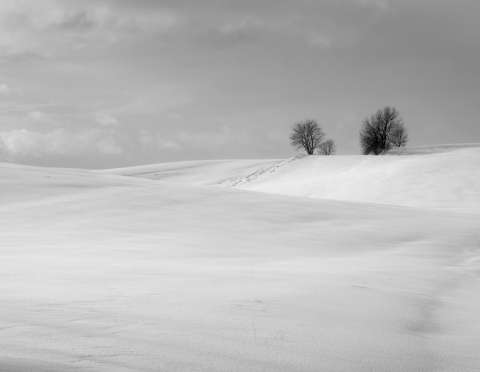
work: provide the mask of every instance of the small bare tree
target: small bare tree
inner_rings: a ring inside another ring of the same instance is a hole
[[[363,120],[360,132],[360,144],[363,154],[373,154],[378,155],[389,150],[393,144],[395,146],[394,137],[394,133],[403,131],[403,139],[399,143],[403,143],[403,147],[406,143],[409,137],[405,137],[406,131],[403,121],[398,111],[395,107],[386,106]]]
[[[323,142],[318,146],[317,153],[321,155],[333,155],[336,151],[336,146],[333,140],[329,139]]]
[[[302,122],[295,123],[292,127],[292,132],[290,135],[290,143],[296,150],[304,148],[308,155],[312,155],[316,149],[322,142],[325,135],[318,123],[314,120],[309,119]]]
[[[397,147],[405,147],[408,141],[408,135],[407,130],[403,123],[402,123],[398,125],[392,130],[391,135],[391,137],[390,135],[392,145],[396,146]]]

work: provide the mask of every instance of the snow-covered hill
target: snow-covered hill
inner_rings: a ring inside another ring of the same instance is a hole
[[[243,180],[251,175],[264,170],[268,170],[285,161],[281,160],[212,160],[210,161],[188,161],[148,165],[99,171],[99,173],[120,175],[157,180],[164,182],[193,184],[200,185],[212,185],[233,182],[236,180]]]
[[[241,185],[243,189],[290,195],[327,199],[440,209],[456,212],[475,213],[480,212],[480,145],[452,145],[393,150],[390,154],[395,156],[308,156],[288,164],[269,175]]]
[[[108,171],[39,168],[0,163],[0,371],[58,371],[81,370],[110,371],[333,371],[474,371],[480,369],[480,295],[480,239],[478,217],[478,147],[472,146],[423,154],[373,157],[307,157],[285,161],[276,160],[173,163]],[[392,201],[382,187],[395,191]],[[428,203],[422,193],[429,188]]]
[[[480,209],[480,144],[457,144],[410,148],[400,148],[391,150],[386,156],[308,156],[292,158],[284,160],[229,160],[168,163],[102,171],[99,173],[123,175],[175,183],[217,185],[271,193],[314,198],[428,208],[467,213],[477,213]]]

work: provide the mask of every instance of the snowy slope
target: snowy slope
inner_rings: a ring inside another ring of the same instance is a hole
[[[99,172],[65,169],[48,169],[0,163],[0,371],[58,371],[81,370],[110,371],[374,371],[474,371],[480,369],[480,296],[480,238],[477,215],[441,211],[455,206],[463,212],[475,196],[474,167],[459,166],[442,171],[456,175],[455,180],[431,190],[432,194],[446,191],[448,185],[464,192],[451,191],[449,204],[433,194],[428,209],[312,198],[299,186],[313,182],[315,173],[306,170],[312,157],[283,162],[272,161],[217,163],[212,177],[193,166],[183,175],[182,182],[205,183],[270,188],[268,193],[221,187],[181,184],[135,177],[125,177],[120,174],[139,175],[130,169]],[[328,157],[345,160],[344,169],[362,181],[360,168],[372,176],[381,174],[381,161],[390,161],[399,183],[408,183],[402,178],[411,175],[403,165],[404,155],[379,157],[361,157],[367,164],[360,165],[356,157]],[[478,149],[468,148],[421,156],[433,159],[426,163],[410,154],[415,164],[437,180],[442,178],[439,164],[453,164],[447,157],[476,159]],[[279,184],[288,171],[302,170],[294,179],[300,191],[280,196]],[[398,188],[398,200],[414,199],[424,206],[412,190]],[[392,185],[387,177],[376,177],[376,182]],[[150,165],[151,173],[161,169]]]
[[[227,186],[256,191],[305,197],[360,202],[429,208],[466,213],[475,213],[480,210],[480,144],[457,144],[410,148],[393,149],[385,156],[308,156],[279,160],[239,160],[203,161],[168,163],[101,171],[100,174],[113,174],[152,179],[164,182]]]
[[[289,195],[327,199],[408,206],[446,210],[455,212],[476,213],[480,211],[480,145],[452,145],[409,149],[400,149],[391,152],[390,156],[311,156],[303,158],[279,168],[276,172],[239,186],[244,189]]]
[[[148,165],[99,171],[100,174],[112,174],[157,180],[164,182],[206,185],[221,184],[224,182],[232,182],[236,179],[243,179],[254,173],[272,168],[279,163],[283,163],[283,160],[267,159],[262,160],[221,160],[199,161],[188,161]]]

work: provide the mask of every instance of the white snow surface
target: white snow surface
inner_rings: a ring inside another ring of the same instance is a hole
[[[480,145],[465,145],[454,146],[450,145],[410,149],[396,149],[388,154],[398,156],[308,156],[280,168],[269,176],[260,178],[240,186],[244,189],[305,197],[385,204],[436,209],[467,213],[480,213]]]
[[[403,150],[395,156],[314,156],[281,160],[184,162],[102,171],[41,168],[0,163],[0,371],[454,371],[480,371],[480,275],[479,190],[480,145],[456,146]]]
[[[268,170],[275,166],[284,162],[283,160],[211,160],[209,161],[188,161],[158,164],[125,168],[113,169],[105,171],[100,171],[100,173],[104,173],[128,176],[158,180],[165,182],[194,184],[199,185],[211,185],[227,183],[228,185],[235,184],[235,180],[242,180],[256,173]]]

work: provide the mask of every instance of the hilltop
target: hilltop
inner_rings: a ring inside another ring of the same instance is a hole
[[[305,156],[282,160],[226,160],[168,163],[101,171],[103,173],[131,176],[171,183],[180,183],[224,186],[254,191],[313,198],[417,207],[471,213],[480,212],[480,144],[457,144],[410,148],[393,149],[384,156],[364,156],[360,155],[340,156]]]

